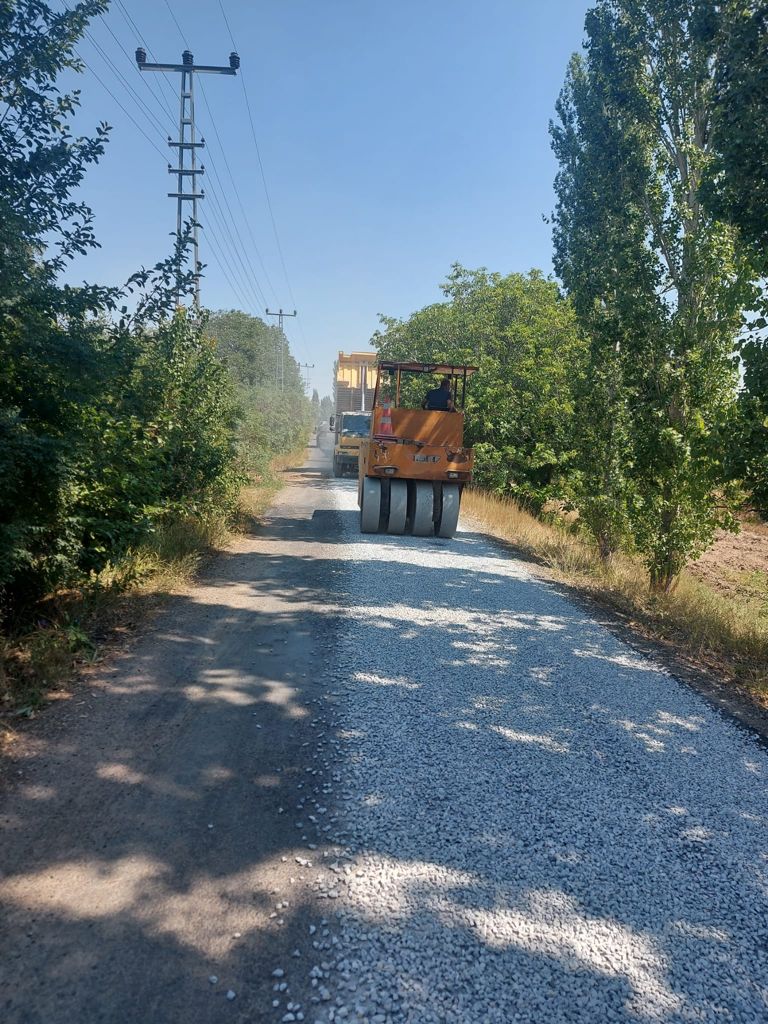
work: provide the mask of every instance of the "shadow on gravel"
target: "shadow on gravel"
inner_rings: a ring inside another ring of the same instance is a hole
[[[353,709],[347,746],[362,798],[352,807],[365,878],[385,878],[383,898],[374,883],[352,883],[353,941],[348,957],[366,959],[367,948],[406,964],[398,985],[429,1010],[423,1020],[508,1021],[512,1006],[522,1021],[611,1020],[760,1020],[768,1014],[764,948],[768,907],[768,799],[764,753],[646,659],[639,658],[548,585],[467,535],[466,544],[437,563],[431,542],[355,549],[370,583],[350,592],[352,642],[358,667],[350,681]],[[431,955],[417,956],[420,943]]]
[[[276,899],[268,880],[281,861],[325,835],[312,825],[297,831],[296,785],[332,756],[310,728],[322,701],[336,708],[342,690],[369,709],[374,728],[343,736],[371,783],[356,811],[359,849],[395,887],[392,909],[382,920],[350,892],[356,927],[403,973],[390,984],[393,1004],[422,985],[428,1020],[480,1020],[470,1004],[455,1018],[457,992],[498,990],[499,1019],[514,1004],[526,1021],[547,1021],[560,991],[585,993],[572,1019],[629,1021],[705,1019],[719,999],[732,1015],[760,1004],[750,967],[761,959],[766,890],[755,870],[734,861],[734,848],[767,851],[763,765],[745,751],[722,778],[722,765],[707,759],[716,724],[690,696],[666,696],[663,678],[566,601],[553,599],[553,588],[491,553],[482,535],[462,533],[455,543],[408,538],[368,537],[337,557],[317,557],[308,544],[343,545],[341,523],[357,514],[315,512],[311,520],[270,517],[258,535],[277,538],[289,554],[223,554],[205,583],[220,595],[214,603],[181,596],[84,701],[82,715],[75,704],[41,735],[4,803],[1,875],[3,956],[0,1008],[5,1022],[143,1022],[280,1020],[268,1012],[274,965],[289,968],[294,947],[303,953],[295,974],[306,977],[313,955],[305,924],[318,908],[304,903],[283,909],[285,925],[252,928],[252,909],[272,910]],[[402,955],[428,934],[438,937],[434,976],[421,977]],[[90,705],[105,703],[115,727],[107,739],[89,730]],[[281,615],[258,611],[259,600],[278,596],[287,608]],[[355,671],[340,673],[331,651],[355,660]],[[730,816],[731,830],[713,834],[706,822]],[[716,880],[737,873],[742,898]],[[454,797],[451,776],[463,765],[466,771]],[[408,763],[397,763],[398,748],[416,753]],[[365,573],[365,587],[351,586],[351,573]],[[231,1007],[223,996],[229,986],[239,993]],[[33,964],[32,995],[23,980]],[[36,771],[56,781],[37,786]]]
[[[297,854],[306,854],[308,840],[322,846],[327,840],[319,825],[296,829],[297,787],[320,785],[328,745],[311,723],[328,709],[329,675],[320,653],[335,648],[341,623],[337,613],[314,615],[299,607],[278,613],[248,609],[253,594],[271,597],[300,584],[305,598],[326,605],[328,567],[322,563],[256,564],[252,554],[226,553],[216,560],[203,587],[215,587],[216,601],[200,600],[201,589],[173,599],[157,617],[151,634],[135,641],[91,687],[81,687],[60,711],[30,724],[28,755],[14,764],[14,782],[4,787],[0,812],[0,1018],[6,1024],[194,1022],[263,1020],[273,997],[271,971],[279,965],[303,978],[306,970],[291,957],[296,948],[308,958],[312,952],[306,921],[319,919],[319,908],[273,887]],[[269,917],[280,899],[289,900],[274,919]],[[302,524],[305,540],[315,528],[305,520]],[[229,987],[237,993],[231,1005],[225,997]]]

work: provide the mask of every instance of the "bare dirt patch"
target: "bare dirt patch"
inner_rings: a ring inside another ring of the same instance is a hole
[[[697,561],[689,566],[690,573],[717,591],[735,597],[763,600],[768,614],[768,527],[764,524],[747,523],[743,525],[740,533],[736,534],[720,531],[712,547]]]

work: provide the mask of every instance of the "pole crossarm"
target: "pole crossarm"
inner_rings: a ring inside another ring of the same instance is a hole
[[[182,72],[188,70],[189,65],[179,64],[164,64],[141,62],[137,62],[140,71],[176,72]],[[213,66],[193,64],[195,73],[208,73],[228,75],[233,76],[237,74],[237,69],[226,66]]]

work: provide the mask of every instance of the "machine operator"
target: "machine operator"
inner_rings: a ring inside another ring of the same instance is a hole
[[[448,376],[443,377],[439,386],[430,390],[427,394],[422,404],[422,409],[448,411],[455,412],[455,405],[451,396],[451,378]]]

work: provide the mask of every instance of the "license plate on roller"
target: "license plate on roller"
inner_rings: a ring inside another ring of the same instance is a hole
[[[415,462],[430,463],[436,463],[440,461],[440,456],[434,455],[429,455],[417,454],[413,457]]]

